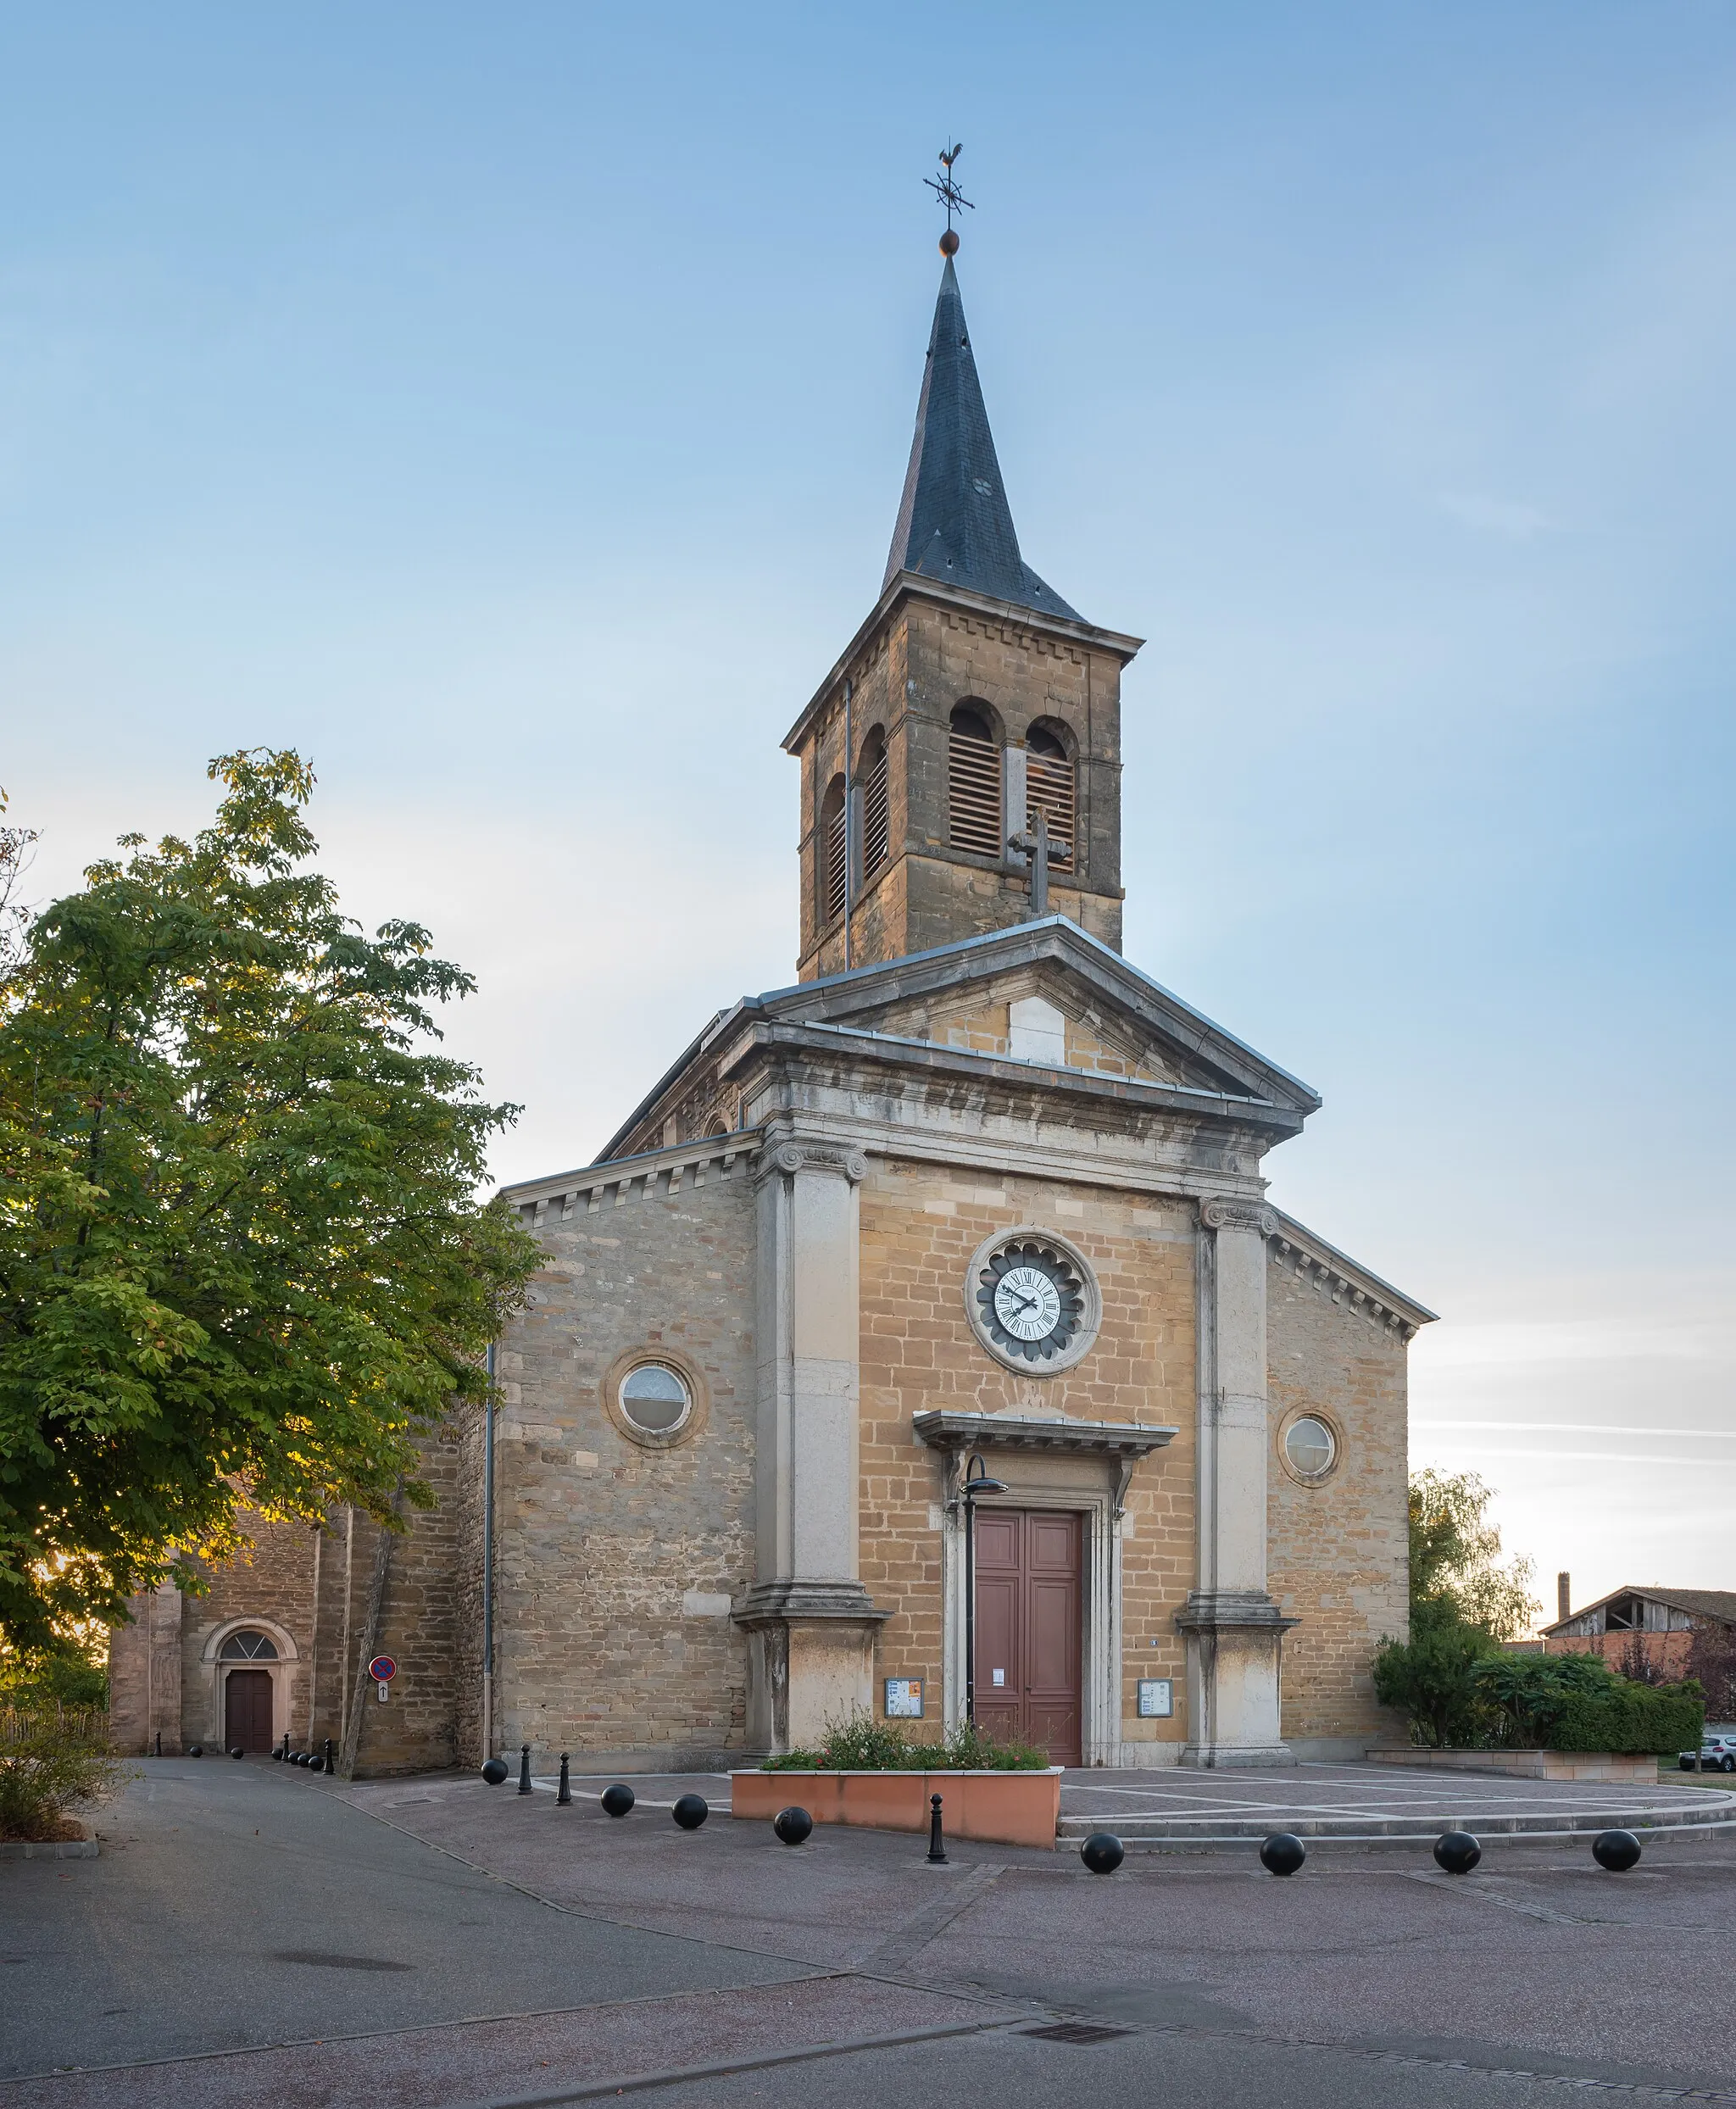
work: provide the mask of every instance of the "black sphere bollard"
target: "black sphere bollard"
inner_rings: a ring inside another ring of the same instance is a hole
[[[244,1758],[246,1753],[239,1745],[230,1748],[228,1754],[232,1760],[241,1760]]]
[[[504,1760],[498,1756],[490,1756],[481,1767],[482,1779],[492,1787],[504,1783],[509,1776],[509,1768]]]
[[[201,1744],[194,1743],[189,1746],[186,1754],[189,1757],[197,1758],[202,1758],[204,1754],[203,1747]]]
[[[271,1753],[273,1761],[283,1763],[287,1754],[281,1747],[274,1747]]]
[[[672,1813],[673,1820],[679,1828],[689,1831],[696,1830],[704,1823],[709,1815],[709,1805],[704,1797],[697,1794],[688,1793],[679,1797],[673,1805]]]
[[[565,1752],[560,1754],[559,1783],[557,1795],[557,1806],[570,1806],[571,1800],[569,1766],[569,1754]]]
[[[295,1754],[294,1761],[298,1766],[305,1768],[310,1764],[310,1754],[306,1751],[299,1751]]]
[[[928,1852],[926,1857],[927,1864],[948,1864],[948,1856],[944,1849],[943,1829],[943,1797],[938,1792],[931,1796],[931,1822]]]
[[[1087,1838],[1081,1849],[1081,1858],[1087,1869],[1093,1874],[1103,1875],[1111,1874],[1122,1864],[1125,1850],[1122,1841],[1114,1834],[1100,1831]]]
[[[521,1759],[517,1791],[520,1795],[530,1795],[533,1791],[531,1775],[530,1758],[531,1746],[527,1744],[521,1747]]]
[[[1301,1870],[1306,1857],[1305,1849],[1300,1839],[1293,1834],[1281,1832],[1269,1835],[1261,1845],[1259,1856],[1263,1866],[1274,1876],[1288,1877]]]
[[[1598,1834],[1592,1845],[1593,1856],[1600,1866],[1610,1872],[1625,1872],[1637,1865],[1642,1856],[1641,1843],[1633,1832],[1621,1828],[1611,1828]]]
[[[1439,1836],[1433,1845],[1433,1857],[1439,1867],[1450,1875],[1467,1874],[1477,1865],[1482,1856],[1480,1844],[1474,1835],[1461,1830],[1451,1830]]]
[[[316,1753],[310,1756],[309,1762],[309,1768],[312,1772],[323,1773],[326,1768],[326,1761],[323,1756]]]
[[[334,1739],[328,1737],[324,1739],[323,1748],[326,1772],[329,1774],[336,1773]]]
[[[637,1799],[632,1788],[622,1783],[616,1783],[605,1789],[600,1797],[600,1806],[610,1817],[623,1817],[632,1811]]]
[[[798,1806],[792,1806],[780,1811],[773,1821],[774,1834],[782,1843],[788,1846],[798,1846],[808,1839],[813,1830],[813,1819],[806,1810]]]

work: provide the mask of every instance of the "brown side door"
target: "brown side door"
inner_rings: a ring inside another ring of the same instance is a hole
[[[240,1668],[229,1671],[225,1688],[225,1748],[239,1747],[248,1752],[269,1752],[272,1746],[272,1679],[269,1671]]]
[[[1077,1513],[982,1509],[976,1516],[976,1631],[975,1693],[976,1720],[998,1739],[1025,1740],[1047,1750],[1054,1762],[1075,1765],[1082,1763],[1082,1519]]]

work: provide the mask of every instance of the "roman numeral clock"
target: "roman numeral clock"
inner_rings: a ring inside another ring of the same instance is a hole
[[[1027,1228],[997,1234],[977,1250],[966,1273],[965,1306],[976,1339],[993,1357],[1011,1369],[1035,1374],[1054,1374],[1075,1365],[1093,1344],[1101,1320],[1101,1300],[1094,1275],[1084,1256],[1070,1243],[1043,1229]]]

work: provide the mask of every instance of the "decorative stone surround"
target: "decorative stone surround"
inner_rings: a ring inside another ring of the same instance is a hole
[[[1271,1254],[1301,1282],[1314,1288],[1325,1299],[1355,1312],[1381,1330],[1394,1334],[1406,1344],[1436,1315],[1405,1300],[1359,1272],[1325,1244],[1309,1238],[1298,1224],[1268,1210],[1273,1227],[1267,1233]],[[1202,1216],[1217,1204],[1209,1202],[1202,1208]]]
[[[544,1225],[649,1199],[676,1198],[685,1184],[698,1189],[710,1181],[741,1177],[758,1150],[761,1137],[755,1130],[704,1139],[565,1175],[561,1180],[528,1182],[505,1189],[505,1196],[526,1227],[537,1231]]]

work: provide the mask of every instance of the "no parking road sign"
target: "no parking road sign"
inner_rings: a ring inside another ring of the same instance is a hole
[[[368,1674],[377,1683],[379,1700],[383,1702],[388,1699],[389,1681],[396,1676],[398,1666],[392,1657],[382,1654],[372,1658],[368,1666]]]

